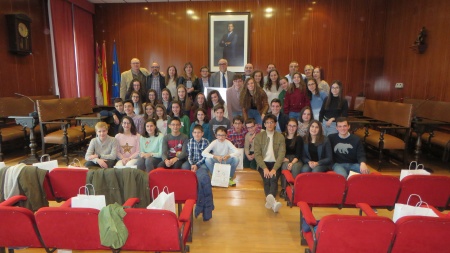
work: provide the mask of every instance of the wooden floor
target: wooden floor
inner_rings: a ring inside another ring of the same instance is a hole
[[[278,213],[274,213],[264,207],[265,201],[261,178],[255,170],[246,169],[236,172],[236,187],[228,188],[213,188],[215,209],[213,213],[213,218],[209,221],[203,222],[201,217],[195,218],[193,241],[190,245],[190,252],[197,253],[207,253],[214,252],[221,253],[231,252],[235,253],[262,252],[266,253],[273,252],[304,252],[305,247],[301,246],[299,240],[299,209],[295,207],[289,208],[282,199],[283,206]],[[358,209],[348,208],[340,210],[336,208],[314,208],[312,213],[319,219],[325,215],[337,213],[358,215]],[[434,174],[450,175],[448,165],[441,162],[437,158],[431,159],[424,157],[425,164],[434,170]],[[387,163],[382,172],[383,174],[398,175],[402,167]],[[380,209],[377,214],[392,218],[392,212]],[[17,157],[6,160],[8,165],[16,164],[22,158]],[[16,252],[46,252],[41,249],[23,249]],[[373,169],[376,165],[375,159],[369,159],[369,166]],[[55,157],[61,165],[65,164],[61,157]],[[57,202],[52,202],[51,206],[58,206]]]

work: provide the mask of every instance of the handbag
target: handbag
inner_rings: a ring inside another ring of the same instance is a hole
[[[43,154],[40,159],[40,163],[33,163],[32,166],[35,166],[39,168],[40,169],[48,170],[49,172],[53,170],[53,169],[58,167],[58,161],[56,160],[49,160],[51,159],[49,154]],[[45,160],[46,157],[47,159],[47,161],[43,161]]]
[[[400,177],[400,181],[406,177],[412,175],[430,175],[431,173],[425,170],[423,164],[418,164],[418,162],[416,161],[412,161],[409,166],[408,170],[401,170]]]
[[[223,187],[227,187],[230,185],[229,184],[231,165],[227,164],[215,163],[211,180],[211,185],[214,186]]]
[[[147,208],[148,209],[167,210],[172,212],[176,214],[175,199],[174,192],[169,193],[168,187],[166,185],[163,189],[161,193],[158,187],[156,186],[152,188],[152,198],[153,200]],[[155,199],[154,192],[155,189],[158,190],[158,194],[156,198]]]
[[[436,213],[431,209],[429,208],[427,203],[423,201],[422,200],[420,196],[416,194],[411,194],[408,199],[407,204],[404,204],[396,203],[394,208],[393,221],[395,222],[402,217],[407,216],[423,216],[434,217],[438,217]],[[409,205],[409,201],[412,196],[416,196],[419,198],[419,202],[414,206]],[[427,207],[421,207],[422,203],[427,205]]]
[[[78,195],[76,197],[72,197],[71,202],[71,207],[76,208],[92,208],[100,210],[104,207],[106,206],[106,202],[105,197],[104,195],[95,195],[95,190],[93,185],[92,184],[88,184],[86,185],[81,187],[80,186]],[[93,194],[91,196],[88,186],[92,187]],[[85,194],[80,193],[83,188],[85,189]]]

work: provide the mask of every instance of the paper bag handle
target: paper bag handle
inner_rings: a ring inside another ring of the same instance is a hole
[[[405,204],[409,205],[410,198],[413,196],[417,196],[419,199],[419,203],[418,201],[419,204],[423,202],[420,196],[421,195],[415,194],[411,194],[408,198],[407,203]]]
[[[158,196],[160,192],[158,187],[156,186],[155,185],[152,189],[151,194],[152,192],[152,200],[154,200],[155,199],[154,194],[154,189],[156,188],[158,191]]]
[[[413,170],[424,169],[424,165],[422,164],[420,164],[416,161],[411,161],[409,166],[409,170],[411,170],[411,168],[415,169]],[[415,163],[415,167],[414,165]]]
[[[40,161],[41,163],[45,161],[42,161],[45,159],[42,159],[46,157],[49,159],[46,161],[50,161],[51,159],[50,155],[49,154],[45,154],[41,156]]]
[[[167,192],[165,193],[169,194],[168,186],[166,186],[163,188],[163,192]]]
[[[81,167],[81,164],[79,160],[80,159],[74,158],[71,164],[69,165],[77,167]]]
[[[81,195],[81,189],[84,188],[85,190],[85,195],[91,195],[89,191],[88,185],[89,186],[91,186],[93,191],[93,195],[95,195],[95,189],[93,184],[86,184],[85,186],[81,186],[79,189],[79,190],[78,194]]]

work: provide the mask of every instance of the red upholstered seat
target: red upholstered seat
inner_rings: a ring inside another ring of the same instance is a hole
[[[401,203],[406,204],[409,196],[412,194],[418,194],[422,200],[433,206],[437,208],[443,209],[447,206],[450,196],[450,177],[445,176],[431,175],[427,176],[421,175],[412,175],[404,178],[401,182],[401,187],[399,196],[396,203]],[[411,205],[415,205],[419,199],[413,198],[410,202]]]
[[[41,239],[39,231],[37,230],[35,218],[33,212],[25,208],[13,206],[13,205],[22,200],[26,200],[26,196],[14,196],[0,204],[0,248],[6,247],[11,248],[19,247],[44,248],[48,252],[54,252],[46,248]]]
[[[371,174],[365,174],[353,175],[348,178],[346,195],[344,203],[345,206],[354,206],[358,203],[364,202],[373,207],[379,207],[391,209],[393,208],[400,189],[400,182],[397,176],[382,175],[378,173],[373,173]]]
[[[54,199],[59,202],[67,200],[73,197],[77,196],[80,187],[84,186],[86,183],[86,178],[88,170],[79,169],[63,168],[54,168],[49,174],[50,184],[53,190]],[[81,193],[84,193],[84,189],[82,189]]]
[[[286,190],[286,194],[291,206],[296,205],[299,201],[303,201],[307,203],[311,206],[338,206],[342,205],[344,195],[346,187],[346,180],[344,177],[333,172],[321,173],[304,173],[300,174],[293,180],[292,174],[287,170],[283,170],[283,176],[284,174],[288,183]]]
[[[186,245],[192,224],[191,217],[195,201],[193,200],[187,200],[183,208],[179,218],[177,218],[176,214],[166,210],[153,210],[138,208],[131,208],[125,209],[127,214],[124,218],[124,222],[128,230],[129,234],[128,238],[122,250],[156,251],[156,252],[165,251],[178,251],[185,252],[190,251]]]
[[[388,252],[391,244],[394,238],[395,229],[395,225],[390,219],[385,217],[371,216],[337,215],[329,215],[322,218],[318,225],[308,205],[304,202],[299,202],[300,211],[303,215],[307,223],[312,226],[317,226],[317,231],[306,232],[302,232],[307,242],[310,252],[316,253],[327,252],[339,253],[342,252],[358,252],[371,253]]]
[[[450,250],[450,226],[450,218],[422,217],[424,216],[407,216],[399,219],[396,223],[396,236],[391,253],[397,253],[406,252],[411,253],[434,252],[449,252]]]

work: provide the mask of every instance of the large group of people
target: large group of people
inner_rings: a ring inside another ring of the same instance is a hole
[[[179,75],[175,66],[169,66],[165,74],[160,72],[159,63],[152,63],[151,71],[141,68],[139,60],[134,57],[131,61],[131,69],[122,73],[120,98],[114,100],[115,109],[103,114],[111,117],[109,133],[115,137],[108,136],[108,125],[102,121],[95,126],[97,136],[90,143],[86,156],[86,166],[96,166],[104,168],[134,166],[147,173],[156,168],[179,168],[195,171],[200,178],[213,173],[215,163],[225,163],[231,166],[229,185],[235,186],[234,174],[240,161],[244,167],[258,170],[264,183],[265,206],[277,213],[282,204],[276,200],[281,170],[289,170],[294,176],[306,172],[323,172],[330,170],[347,177],[350,172],[368,173],[364,150],[358,138],[349,133],[349,123],[346,119],[348,107],[342,93],[342,83],[338,80],[331,82],[331,88],[323,78],[323,69],[307,64],[301,74],[296,61],[289,63],[289,73],[282,77],[274,64],[268,64],[265,77],[262,71],[253,69],[252,63],[245,64],[244,76],[227,70],[228,62],[224,59],[218,60],[219,71],[209,76],[209,70],[206,66],[200,67],[200,77],[195,76],[193,64],[189,62],[184,65],[183,74]],[[205,87],[227,88],[225,100],[219,91],[213,89],[207,94],[203,93]],[[282,178],[280,196],[284,195],[285,182]]]

